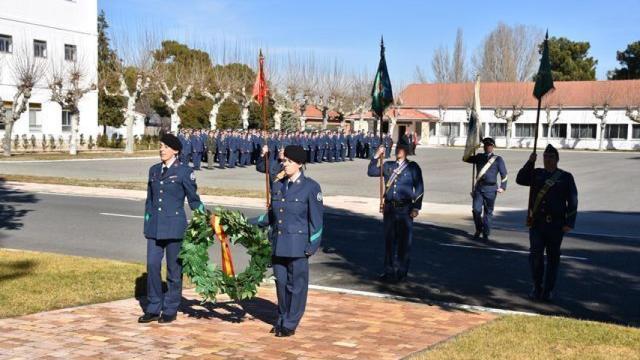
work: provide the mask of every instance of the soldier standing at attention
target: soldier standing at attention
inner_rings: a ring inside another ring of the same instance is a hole
[[[160,156],[161,162],[152,166],[149,171],[144,221],[144,235],[147,240],[147,294],[148,304],[138,322],[145,323],[156,321],[163,323],[169,323],[175,321],[182,294],[182,267],[178,258],[184,233],[187,226],[187,220],[184,208],[185,197],[192,210],[205,212],[205,208],[197,193],[197,187],[194,172],[188,165],[181,163],[177,158],[182,146],[178,138],[171,134],[166,134],[161,138],[160,149]],[[163,294],[161,272],[162,260],[166,253],[168,292]]]
[[[482,140],[485,153],[473,155],[463,159],[463,161],[476,165],[477,173],[474,187],[471,194],[473,200],[472,211],[475,227],[474,239],[477,241],[482,233],[483,240],[488,241],[491,230],[493,212],[497,194],[503,193],[506,189],[508,176],[506,167],[503,158],[494,154],[495,142],[492,138],[487,137]],[[498,173],[500,176],[500,183],[498,183],[497,177]]]
[[[300,145],[289,145],[284,150],[283,163],[272,165],[270,170],[281,168],[280,173],[273,177],[271,186],[272,202],[267,214],[261,216],[252,222],[264,227],[271,226],[272,262],[276,285],[278,304],[278,318],[271,332],[278,337],[293,336],[306,308],[309,277],[308,258],[316,252],[320,245],[323,226],[323,201],[320,185],[310,178],[304,176],[302,168],[306,160],[306,153]],[[264,160],[259,161],[263,166],[255,166],[258,171],[265,170]],[[267,148],[263,152],[262,160]]]
[[[529,205],[530,213],[528,219],[530,243],[529,261],[533,280],[533,288],[529,296],[533,300],[552,301],[552,292],[555,286],[561,254],[560,249],[564,235],[574,228],[577,214],[578,196],[576,185],[572,174],[558,168],[559,152],[549,143],[543,154],[544,168],[535,168],[536,154],[532,154],[527,162],[517,175],[516,182],[520,185],[531,187],[531,199],[533,203]],[[547,255],[545,268],[545,250]]]
[[[396,145],[396,160],[385,161],[381,167],[380,158],[385,150],[384,146],[380,146],[370,162],[367,175],[371,177],[379,177],[382,170],[385,184],[383,216],[385,245],[384,273],[379,276],[382,281],[402,281],[407,277],[410,259],[410,251],[412,240],[413,219],[418,215],[421,208],[424,188],[421,170],[417,163],[408,160],[407,156],[411,150],[410,145],[404,136]]]
[[[217,152],[217,140],[214,131],[209,131],[207,139],[207,144],[206,148],[207,150],[207,166],[208,170],[213,170],[214,168],[214,161],[215,155]]]

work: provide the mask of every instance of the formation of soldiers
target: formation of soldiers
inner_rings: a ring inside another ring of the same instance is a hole
[[[267,145],[274,160],[287,145],[298,145],[303,148],[307,156],[306,163],[338,162],[352,161],[356,158],[367,159],[373,158],[376,149],[383,144],[387,150],[386,157],[390,156],[392,144],[391,136],[384,134],[381,142],[379,136],[361,131],[353,133],[349,130],[301,131],[294,132],[249,130],[220,130],[182,129],[177,136],[183,148],[179,156],[180,162],[184,164],[192,163],[194,170],[201,170],[203,162],[207,164],[207,169],[214,170],[215,164],[222,169],[227,168],[244,167],[256,164],[263,145]]]

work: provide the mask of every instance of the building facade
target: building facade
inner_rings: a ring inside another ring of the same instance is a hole
[[[87,84],[97,83],[97,0],[23,0],[19,1],[3,1],[0,16],[0,96],[4,112],[10,112],[16,89],[16,83],[12,65],[18,56],[30,56],[36,61],[45,62],[46,70],[43,79],[37,83],[29,100],[27,109],[14,124],[12,137],[25,135],[30,138],[33,134],[38,141],[44,136],[52,136],[57,139],[61,137],[67,142],[71,131],[71,119],[68,112],[61,108],[58,103],[51,101],[51,92],[48,87],[48,81],[51,77],[52,68],[68,65],[75,62],[82,67]],[[102,132],[98,124],[98,92],[93,90],[83,96],[79,104],[80,115],[79,132],[86,138],[97,135]],[[0,122],[0,136],[4,135],[4,124]]]
[[[640,80],[615,81],[591,81],[555,82],[555,91],[543,98],[539,129],[539,145],[549,143],[561,148],[584,149],[640,150],[640,119],[637,114],[640,107]],[[460,84],[411,84],[401,93],[402,101],[401,108],[415,110],[427,114],[432,118],[421,121],[421,145],[435,145],[464,146],[466,142],[466,129],[473,96],[473,83]],[[484,135],[494,137],[498,146],[507,147],[508,119],[516,111],[517,117],[510,125],[510,147],[533,147],[537,108],[537,101],[532,95],[534,83],[481,83],[481,120],[483,124]]]

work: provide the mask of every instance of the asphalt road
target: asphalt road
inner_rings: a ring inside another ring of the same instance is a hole
[[[606,152],[562,151],[560,155],[560,167],[573,173],[579,190],[580,211],[621,214],[632,213],[640,214],[640,189],[637,185],[637,180],[640,176],[640,152]],[[146,181],[149,167],[158,159],[143,159],[31,162],[0,161],[0,174],[13,174],[51,176],[87,179]],[[425,201],[450,204],[468,204],[471,181],[471,165],[461,162],[462,148],[420,148],[412,159],[418,162],[422,168],[425,185]],[[358,159],[354,162],[313,164],[308,166],[306,174],[320,183],[325,195],[343,195],[375,197],[378,190],[378,179],[365,176],[369,161]],[[197,173],[198,182],[204,186],[235,189],[264,190],[264,178],[252,167],[246,168],[204,170]],[[497,153],[503,156],[510,173],[508,191],[499,197],[496,206],[515,208],[526,208],[528,195],[527,188],[517,185],[515,179],[517,172],[527,159],[531,151],[498,149]]]
[[[398,285],[382,284],[375,279],[383,260],[382,222],[378,218],[326,209],[323,248],[312,258],[311,279],[312,284],[377,292],[412,297],[428,303],[432,301],[452,302],[504,309],[536,312],[599,320],[640,326],[640,239],[574,235],[565,238],[556,302],[552,304],[534,303],[525,298],[531,286],[527,258],[528,238],[526,231],[496,230],[490,243],[477,243],[470,239],[471,223],[453,225],[448,223],[417,223],[415,227],[411,271],[408,282]],[[142,234],[143,201],[18,192],[0,187],[0,247],[24,249],[143,262],[145,258],[145,240]],[[241,248],[233,248],[234,262],[239,270],[246,266],[247,259]],[[262,210],[240,209],[248,216],[258,215]],[[214,247],[211,254],[214,262],[219,262],[218,248]]]

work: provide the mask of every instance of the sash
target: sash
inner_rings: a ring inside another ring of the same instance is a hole
[[[530,211],[527,222],[527,225],[531,226],[533,223],[533,217],[539,208],[542,201],[552,186],[554,186],[562,174],[562,171],[558,169],[550,178],[545,181],[545,185],[541,188],[537,195],[533,206]]]
[[[496,160],[497,156],[492,155],[485,165],[483,166],[476,177],[475,183],[477,184],[482,178],[488,170],[493,164]]]
[[[400,173],[407,167],[409,162],[406,159],[403,164],[399,167],[393,171],[386,184],[385,189],[385,194],[395,182]]]

